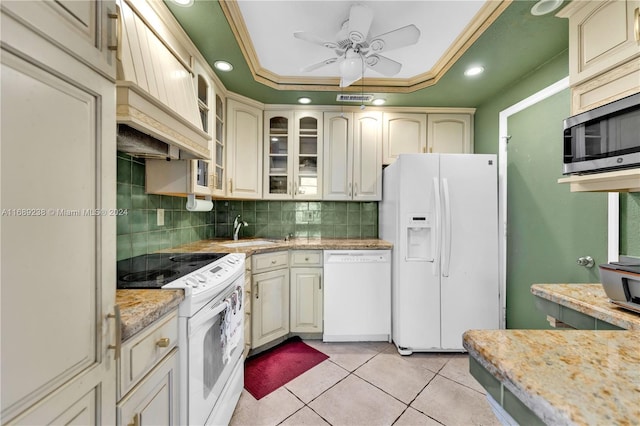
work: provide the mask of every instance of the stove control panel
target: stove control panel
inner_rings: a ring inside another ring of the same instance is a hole
[[[194,296],[209,292],[215,293],[217,288],[224,288],[238,276],[243,273],[245,254],[231,253],[197,270],[190,273],[185,276],[166,285],[162,288],[182,288],[186,290],[185,296]]]

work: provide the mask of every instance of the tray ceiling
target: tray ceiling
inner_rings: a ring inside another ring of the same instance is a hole
[[[333,41],[343,22],[348,19],[352,1],[256,1],[243,0],[221,2],[222,8],[256,80],[275,88],[282,89],[304,86],[305,90],[336,90],[340,76],[338,63],[334,63],[309,72],[302,72],[301,68],[336,56],[332,49],[297,39],[292,34],[297,31],[307,31],[327,41]],[[370,69],[365,70],[365,86],[379,91],[410,92],[434,84],[454,62],[500,14],[511,1],[463,1],[415,1],[365,1],[357,3],[368,6],[374,13],[369,35],[379,35],[410,24],[416,25],[422,34],[417,44],[382,53],[383,55],[402,64],[400,72],[392,78],[385,77]]]

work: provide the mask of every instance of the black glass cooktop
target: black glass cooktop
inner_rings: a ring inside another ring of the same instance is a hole
[[[227,253],[158,253],[144,255],[122,260],[117,262],[117,288],[122,289],[131,289],[160,288],[165,285],[225,256]]]

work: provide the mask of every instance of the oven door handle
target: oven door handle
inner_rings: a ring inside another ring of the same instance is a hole
[[[188,329],[188,334],[190,337],[194,334],[205,324],[213,320],[222,312],[229,307],[229,303],[225,300],[214,306],[207,308],[203,311],[198,312],[189,322]]]

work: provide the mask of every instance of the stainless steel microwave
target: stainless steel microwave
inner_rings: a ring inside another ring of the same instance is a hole
[[[564,122],[564,143],[563,174],[575,174],[590,173],[623,168],[640,167],[640,92],[586,112],[567,118]]]

